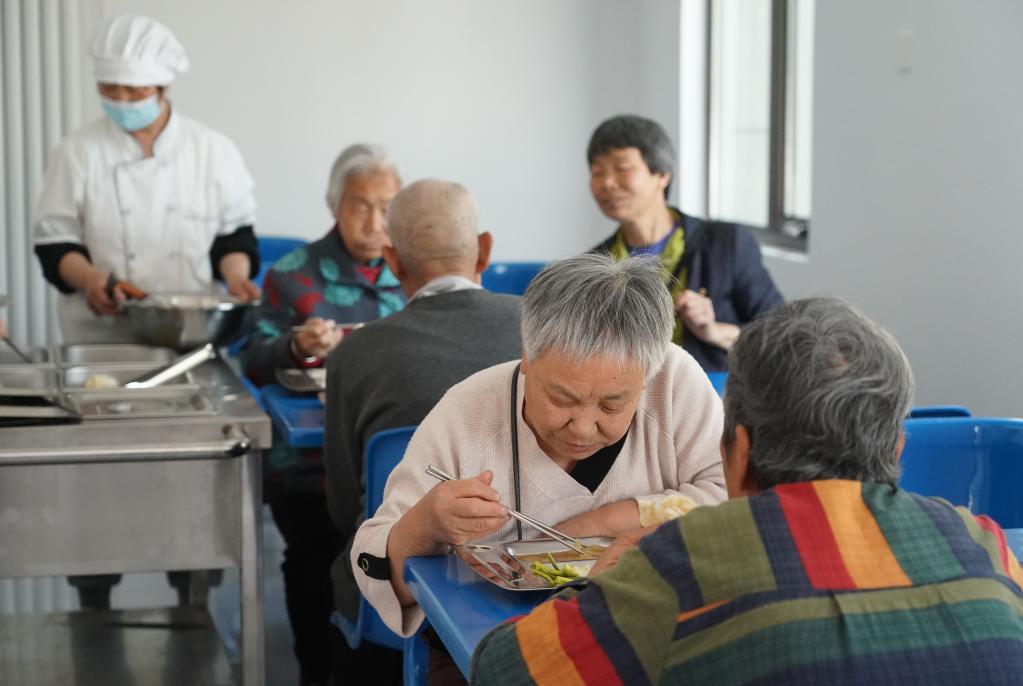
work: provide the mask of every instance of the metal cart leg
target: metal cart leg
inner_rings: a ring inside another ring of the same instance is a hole
[[[261,502],[261,455],[259,451],[249,451],[243,458],[241,477],[242,517],[241,521],[242,535],[240,580],[242,631],[242,681],[245,686],[264,686],[264,623],[262,583],[262,541],[260,524]]]

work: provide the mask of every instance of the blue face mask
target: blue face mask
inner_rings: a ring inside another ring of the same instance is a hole
[[[140,130],[150,125],[160,116],[161,106],[158,100],[158,96],[156,94],[141,100],[128,102],[101,97],[101,104],[104,111],[109,118],[121,128],[129,132]]]

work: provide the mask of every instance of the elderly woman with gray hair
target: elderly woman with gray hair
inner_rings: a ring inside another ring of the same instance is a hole
[[[718,446],[722,423],[721,403],[702,370],[689,354],[670,344],[674,308],[656,265],[644,259],[616,260],[591,253],[551,264],[532,281],[522,301],[523,359],[486,369],[452,388],[421,423],[402,460],[389,479],[381,507],[359,529],[351,552],[356,578],[365,596],[392,630],[408,637],[421,625],[423,615],[401,579],[406,557],[443,554],[452,546],[476,540],[494,541],[538,537],[540,533],[509,520],[504,503],[573,535],[617,535],[661,520],[667,501],[675,504],[673,515],[699,504],[715,504],[726,498]],[[456,478],[439,484],[425,472],[432,463]]]
[[[284,256],[271,267],[264,281],[264,295],[242,360],[246,375],[257,384],[272,383],[277,369],[319,367],[344,334],[340,324],[371,321],[402,309],[405,301],[401,286],[382,260],[383,247],[390,245],[385,225],[389,203],[401,188],[397,168],[382,147],[356,143],[340,153],[330,172],[326,198],[335,225],[321,238]],[[283,570],[286,600],[303,683],[326,683],[329,677],[328,643],[329,617],[333,601],[329,568],[345,542],[333,527],[327,509],[324,485],[326,479],[321,448],[296,448],[276,439],[264,463],[264,497],[286,544]]]
[[[389,245],[386,222],[389,203],[400,189],[401,183],[396,166],[382,146],[355,144],[342,151],[331,168],[326,196],[327,205],[336,223],[325,236],[284,256],[275,263],[265,278],[263,303],[257,314],[253,335],[245,353],[245,373],[257,384],[272,382],[275,368],[318,367],[340,340],[343,332],[336,324],[368,321],[401,310],[405,301],[400,285],[382,260],[383,248]]]

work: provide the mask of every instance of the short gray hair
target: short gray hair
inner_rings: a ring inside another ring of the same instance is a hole
[[[834,298],[809,298],[780,305],[745,328],[729,354],[728,377],[724,399],[724,443],[731,446],[737,425],[744,425],[750,433],[750,466],[759,488],[766,489],[781,484],[823,479],[847,479],[896,485],[899,476],[897,449],[903,422],[911,407],[915,384],[908,360],[892,335],[845,302]]]
[[[332,216],[336,211],[346,182],[351,174],[368,174],[381,171],[390,171],[400,180],[397,167],[384,147],[372,144],[359,143],[348,146],[340,153],[333,164],[330,172],[326,194],[326,201]]]
[[[391,202],[388,214],[388,232],[399,260],[407,271],[418,278],[425,262],[457,264],[466,268],[474,266],[478,256],[478,215],[476,205],[468,189],[457,183],[428,178],[416,181],[399,192]]]
[[[617,261],[605,254],[589,253],[554,262],[541,271],[528,286],[521,304],[521,331],[527,360],[533,361],[551,350],[580,361],[596,356],[608,357],[623,366],[640,365],[648,378],[661,366],[671,339],[674,323],[674,310],[658,262],[648,258],[633,258]]]

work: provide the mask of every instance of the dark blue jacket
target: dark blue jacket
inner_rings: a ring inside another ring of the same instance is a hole
[[[688,270],[686,287],[691,290],[705,289],[712,302],[717,320],[743,326],[784,300],[763,263],[759,246],[747,227],[735,223],[707,220],[680,213],[686,241],[686,251],[694,250]],[[727,367],[727,351],[688,334],[683,339],[683,348],[692,355],[706,371],[724,371]],[[609,251],[617,235],[617,231],[595,249],[599,251]]]

